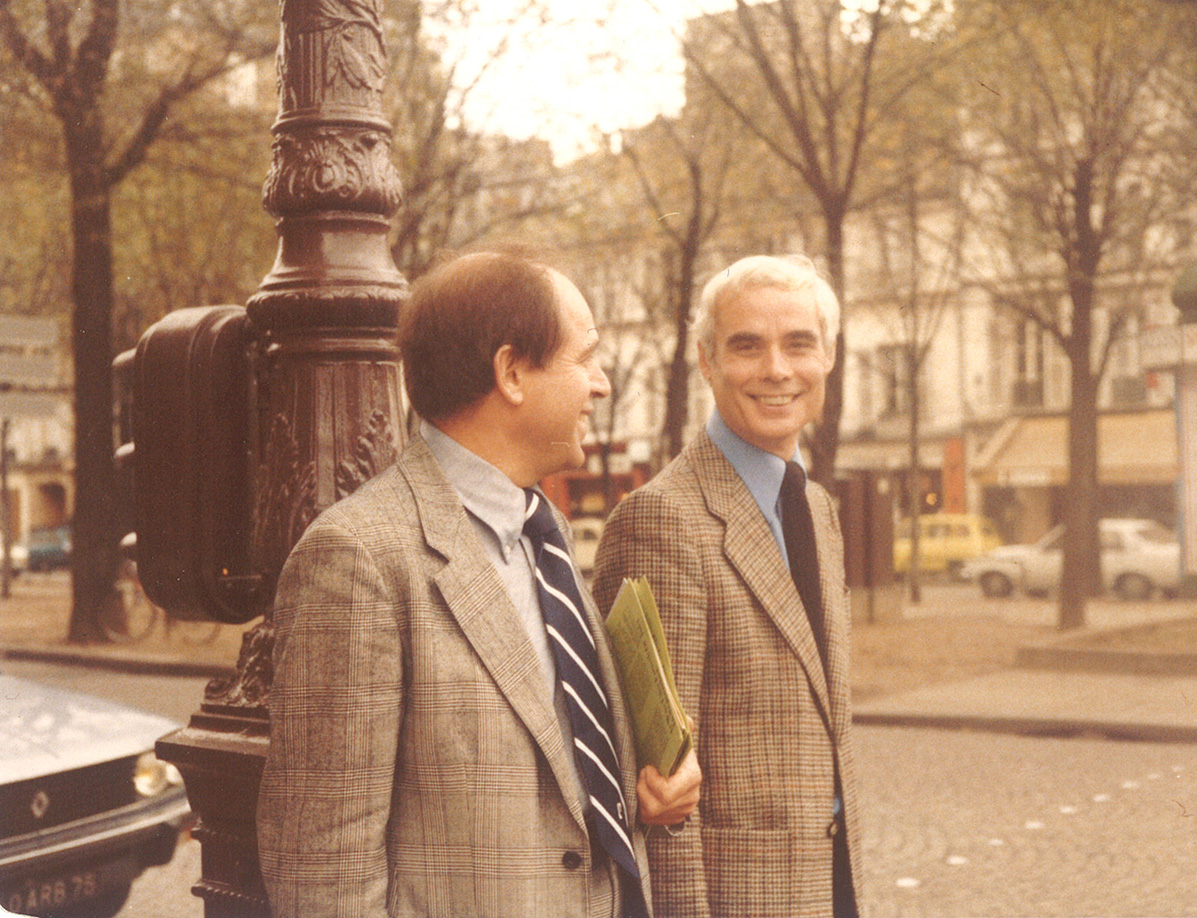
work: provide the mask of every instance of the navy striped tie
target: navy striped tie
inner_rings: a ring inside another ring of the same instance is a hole
[[[575,757],[593,809],[593,824],[603,848],[631,877],[639,877],[620,781],[621,774],[613,744],[613,722],[607,698],[598,679],[598,658],[593,636],[586,622],[583,603],[577,588],[572,561],[546,498],[535,490],[527,489],[527,508],[523,531],[533,543],[536,561],[536,578],[542,613],[552,647],[574,737]]]

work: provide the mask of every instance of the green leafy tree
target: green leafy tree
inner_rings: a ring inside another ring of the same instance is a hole
[[[1110,0],[1096,5],[1078,0],[989,0],[968,5],[962,27],[985,37],[985,54],[970,58],[964,111],[964,161],[974,175],[969,197],[973,225],[992,260],[979,273],[996,279],[994,295],[1020,318],[1040,328],[1064,353],[1069,371],[1070,412],[1059,628],[1083,627],[1087,599],[1101,584],[1096,520],[1098,507],[1098,394],[1112,347],[1140,303],[1133,293],[1137,282],[1175,257],[1171,238],[1158,230],[1186,207],[1163,180],[1176,166],[1177,149],[1168,140],[1177,133],[1180,110],[1169,93],[1175,71],[1191,56],[1191,10],[1135,0]]]
[[[25,93],[39,101],[58,123],[69,192],[72,324],[75,388],[76,491],[73,543],[73,607],[69,637],[75,642],[101,639],[97,619],[102,606],[118,601],[113,587],[117,565],[112,426],[112,379],[114,287],[113,200],[115,190],[142,163],[180,102],[241,64],[269,53],[276,43],[277,21],[273,8],[266,23],[260,7],[230,3],[121,3],[116,0],[0,0],[0,37],[23,75]]]
[[[0,219],[10,231],[0,235],[0,311],[7,314],[54,316],[68,298],[69,256],[59,242],[65,230],[64,214],[68,211],[66,189],[61,177],[61,144],[55,135],[53,121],[22,80],[24,75],[4,45],[0,43],[0,162],[5,163],[0,177]]]
[[[166,125],[135,176],[115,190],[113,201],[116,276],[122,279],[115,292],[114,335],[116,350],[132,346],[149,325],[175,309],[202,305],[246,302],[270,268],[276,233],[262,204],[262,181],[269,167],[269,127],[275,105],[273,99],[229,97],[227,93],[202,89],[185,101]],[[269,65],[248,68],[242,80],[251,88],[273,80],[266,77]]]
[[[757,4],[737,0],[732,10],[692,20],[682,45],[687,67],[687,106],[717,105],[729,112],[768,149],[807,194],[793,197],[798,209],[814,208],[822,221],[822,245],[831,284],[842,302],[845,291],[845,228],[850,213],[893,191],[892,177],[871,169],[879,142],[908,125],[900,101],[939,67],[944,48],[935,40],[950,4],[929,0],[881,0],[864,6],[835,0],[778,0]],[[825,415],[811,442],[813,478],[827,483],[833,475],[843,397],[843,359],[838,359],[828,382]],[[836,354],[844,355],[846,342],[842,331]]]
[[[688,353],[690,324],[702,256],[722,217],[728,180],[737,152],[736,138],[720,128],[709,111],[697,111],[685,123],[662,117],[630,136],[623,146],[623,155],[630,161],[655,227],[663,271],[659,279],[666,321],[671,325],[673,348],[668,362],[662,437],[666,459],[680,453],[688,417],[690,366]]]

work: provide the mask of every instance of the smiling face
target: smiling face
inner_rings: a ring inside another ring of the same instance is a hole
[[[542,368],[527,368],[522,440],[529,448],[535,468],[535,480],[564,469],[581,467],[585,460],[583,446],[595,400],[610,395],[610,384],[598,361],[598,335],[592,314],[581,292],[565,276],[552,272],[552,279],[560,312],[562,333],[561,345]]]
[[[700,342],[699,353],[700,368],[711,387],[717,409],[727,426],[745,441],[789,461],[793,457],[802,427],[822,416],[826,378],[834,363],[834,355],[824,342],[817,311],[810,297],[778,287],[756,287],[738,291],[719,304],[715,312],[712,353]]]

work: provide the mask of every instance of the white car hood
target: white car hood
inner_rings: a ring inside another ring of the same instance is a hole
[[[180,726],[170,720],[99,698],[15,677],[0,674],[0,783],[9,783],[88,766],[150,751],[158,738]]]

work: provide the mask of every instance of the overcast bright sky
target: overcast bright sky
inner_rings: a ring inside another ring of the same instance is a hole
[[[648,122],[659,112],[675,113],[682,103],[682,67],[676,37],[687,17],[701,9],[726,8],[732,0],[548,0],[554,20],[548,27],[526,30],[519,36],[519,50],[488,70],[482,87],[470,95],[467,111],[475,126],[519,137],[538,136],[551,140],[560,158],[592,145],[594,128],[607,132]],[[468,45],[474,68],[490,57],[495,32],[506,29],[507,11],[519,0],[478,0],[490,24],[476,23],[469,31]],[[610,5],[614,8],[598,22],[600,12]]]
[[[688,18],[733,7],[736,0],[545,0],[553,19],[548,26],[521,30],[516,37],[518,52],[506,55],[500,66],[490,66],[480,91],[472,92],[466,110],[473,127],[520,137],[539,136],[551,141],[559,160],[594,147],[595,129],[607,133],[646,123],[660,112],[677,113],[683,101],[683,70],[678,41]],[[511,12],[528,0],[475,0],[481,11],[466,35],[474,71],[492,56],[497,35],[510,33]],[[845,9],[875,10],[878,0],[841,0]]]

